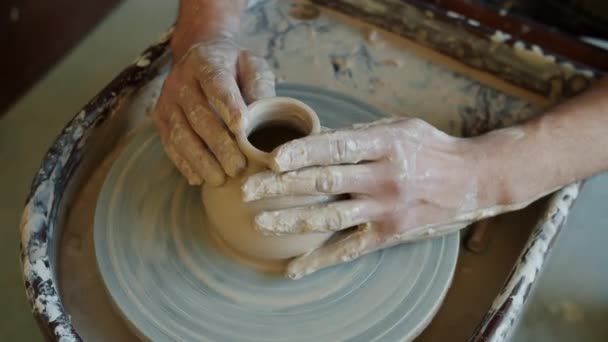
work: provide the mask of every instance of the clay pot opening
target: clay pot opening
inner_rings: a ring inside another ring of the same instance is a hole
[[[264,152],[270,153],[277,147],[289,141],[301,138],[306,136],[310,133],[304,131],[298,127],[282,122],[276,122],[272,121],[264,123],[253,129],[251,133],[247,135],[247,139],[253,147]]]
[[[274,97],[257,101],[250,105],[248,116],[242,131],[242,135],[239,140],[240,147],[250,160],[265,164],[269,153],[279,146],[289,141],[305,137],[310,135],[319,133],[320,129],[320,125],[319,120],[316,114],[309,106],[295,99],[282,97]]]

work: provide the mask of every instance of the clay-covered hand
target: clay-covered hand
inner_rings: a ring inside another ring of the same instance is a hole
[[[163,86],[162,91],[153,116],[167,154],[191,185],[199,185],[204,182],[213,185],[221,185],[225,180],[226,175],[233,177],[240,173],[246,166],[246,159],[237,146],[233,133],[237,131],[240,121],[246,118],[246,105],[257,99],[274,95],[275,76],[265,61],[240,48],[231,33],[222,32],[194,43],[184,52],[179,43],[172,44],[174,64]],[[180,37],[174,34],[173,40],[180,42]]]
[[[419,119],[404,118],[384,120],[341,130],[327,132],[286,143],[273,151],[271,165],[273,171],[256,174],[247,179],[242,188],[245,200],[249,201],[272,196],[329,194],[348,196],[328,204],[260,213],[255,219],[255,228],[264,234],[292,234],[318,232],[338,232],[330,242],[313,251],[294,259],[287,267],[287,275],[292,278],[298,278],[325,267],[352,260],[368,253],[401,243],[437,236],[461,229],[473,221],[506,208],[496,207],[488,208],[478,175],[483,170],[475,165],[479,156],[469,140],[450,136]]]

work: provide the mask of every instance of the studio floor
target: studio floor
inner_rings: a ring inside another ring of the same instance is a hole
[[[159,36],[174,20],[177,1],[149,0],[129,0],[122,4],[58,64],[0,119],[0,188],[2,192],[0,199],[0,300],[3,305],[0,314],[0,339],[7,341],[35,341],[42,340],[25,299],[19,261],[19,222],[23,204],[32,179],[46,150],[62,127],[75,113],[148,45],[156,40]],[[591,178],[585,185],[550,258],[513,340],[518,341],[608,341],[608,326],[605,321],[608,315],[608,214],[605,203],[608,192],[608,173]]]

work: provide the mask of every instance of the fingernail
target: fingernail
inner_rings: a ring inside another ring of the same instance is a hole
[[[291,157],[289,153],[284,146],[279,148],[274,152],[273,151],[272,156],[270,159],[269,167],[276,172],[282,172],[286,171],[290,161]]]
[[[243,172],[247,165],[247,161],[245,157],[241,154],[233,154],[229,159],[227,165],[226,170],[225,170],[229,177],[234,177],[238,176],[241,172]]]
[[[268,167],[274,172],[283,172],[284,168],[284,167],[279,160],[279,156],[277,155],[272,155],[268,162]]]
[[[273,157],[271,159],[270,166],[273,171],[278,172],[283,172],[298,168],[298,161],[303,164],[307,160],[307,156],[304,143],[298,140],[289,142],[278,148],[272,153]]]
[[[293,280],[297,280],[300,279],[305,276],[314,272],[314,269],[313,269],[309,267],[301,268],[303,267],[292,266],[294,263],[298,261],[296,258],[296,261],[289,265],[285,273],[287,277]],[[300,270],[294,270],[294,268],[298,269]]]
[[[246,121],[244,117],[242,116],[245,115],[241,113],[237,118],[227,123],[227,125],[231,132],[235,135],[239,135],[244,130],[241,128],[245,127]]]
[[[259,173],[248,177],[241,187],[243,198],[246,202],[261,199],[265,197],[270,197],[277,193],[277,188],[279,185],[276,175],[268,173]]]
[[[263,212],[259,214],[254,218],[254,229],[257,229],[256,230],[264,235],[277,235],[277,232],[273,229],[272,224],[272,217],[265,212]]]
[[[242,198],[244,202],[249,202],[258,199],[255,192],[255,185],[248,178],[241,186],[241,190]]]
[[[231,122],[226,122],[227,127],[228,127],[232,134],[238,137],[240,135],[244,132],[248,122],[247,117],[247,108],[243,109],[238,110],[237,109],[238,113],[233,113],[236,115],[229,115],[229,117],[233,119],[229,121]]]
[[[286,272],[286,276],[291,279],[293,280],[297,280],[301,278],[301,275],[296,274],[298,273],[291,272],[287,271],[289,272]]]
[[[198,186],[202,184],[202,180],[199,178],[191,177],[193,178],[188,178],[188,182],[190,186]]]

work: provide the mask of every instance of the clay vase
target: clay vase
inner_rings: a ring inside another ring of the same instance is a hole
[[[318,204],[332,200],[331,196],[292,196],[269,198],[245,203],[242,199],[241,185],[248,176],[268,169],[269,152],[285,142],[320,132],[320,124],[317,115],[309,106],[295,99],[282,97],[274,97],[256,101],[250,105],[247,120],[243,122],[237,141],[241,149],[248,159],[248,167],[240,177],[228,179],[221,187],[206,186],[202,187],[202,201],[210,227],[228,247],[245,257],[260,260],[277,260],[286,259],[303,254],[323,244],[329,237],[331,233],[313,233],[277,236],[265,236],[254,229],[254,218],[258,212]]]

